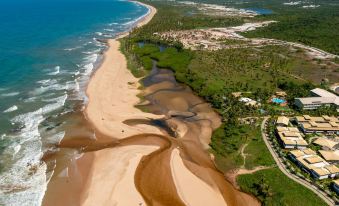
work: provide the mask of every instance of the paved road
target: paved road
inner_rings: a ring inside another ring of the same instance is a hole
[[[298,183],[306,187],[311,190],[326,202],[328,205],[333,206],[335,205],[335,202],[323,192],[319,190],[314,186],[306,181],[288,172],[278,155],[273,149],[270,143],[267,138],[268,134],[267,136],[265,132],[265,127],[269,117],[265,117],[261,125],[261,127],[262,137],[266,145],[274,159],[280,170],[288,177]]]

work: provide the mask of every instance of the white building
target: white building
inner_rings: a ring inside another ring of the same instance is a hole
[[[310,110],[316,109],[321,106],[329,106],[334,105],[337,107],[339,107],[339,97],[336,95],[323,89],[317,88],[312,90],[311,89],[311,93],[312,97],[300,98],[296,98],[295,101],[295,105],[301,109]]]

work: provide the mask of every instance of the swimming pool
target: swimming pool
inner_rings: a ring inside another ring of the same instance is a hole
[[[286,102],[287,101],[279,98],[272,98],[272,100],[271,101],[278,104],[282,104]]]

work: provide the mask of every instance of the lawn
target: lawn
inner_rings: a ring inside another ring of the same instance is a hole
[[[226,172],[231,169],[238,168],[244,164],[244,159],[241,155],[241,150],[244,145],[247,144],[246,148],[243,150],[246,155],[245,168],[251,169],[257,166],[270,166],[275,164],[273,159],[266,147],[261,137],[260,126],[258,125],[236,125],[229,126],[224,125],[213,133],[212,140],[210,145],[215,156],[215,160],[218,168],[224,172]]]
[[[262,201],[263,205],[280,205],[299,206],[303,205],[312,206],[322,206],[327,205],[318,196],[311,191],[290,179],[286,176],[277,168],[268,169],[259,171],[253,174],[247,175],[242,175],[237,178],[237,181],[240,186],[241,190],[253,194]]]

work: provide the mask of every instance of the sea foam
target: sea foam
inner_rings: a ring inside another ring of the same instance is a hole
[[[1,94],[1,96],[5,97],[9,97],[16,96],[20,94],[20,92],[13,92],[9,93]]]
[[[19,108],[15,105],[13,105],[13,106],[3,111],[3,113],[7,113],[12,112],[17,110]]]
[[[56,75],[60,73],[60,66],[57,66],[55,67],[53,72],[48,73],[48,75]]]

